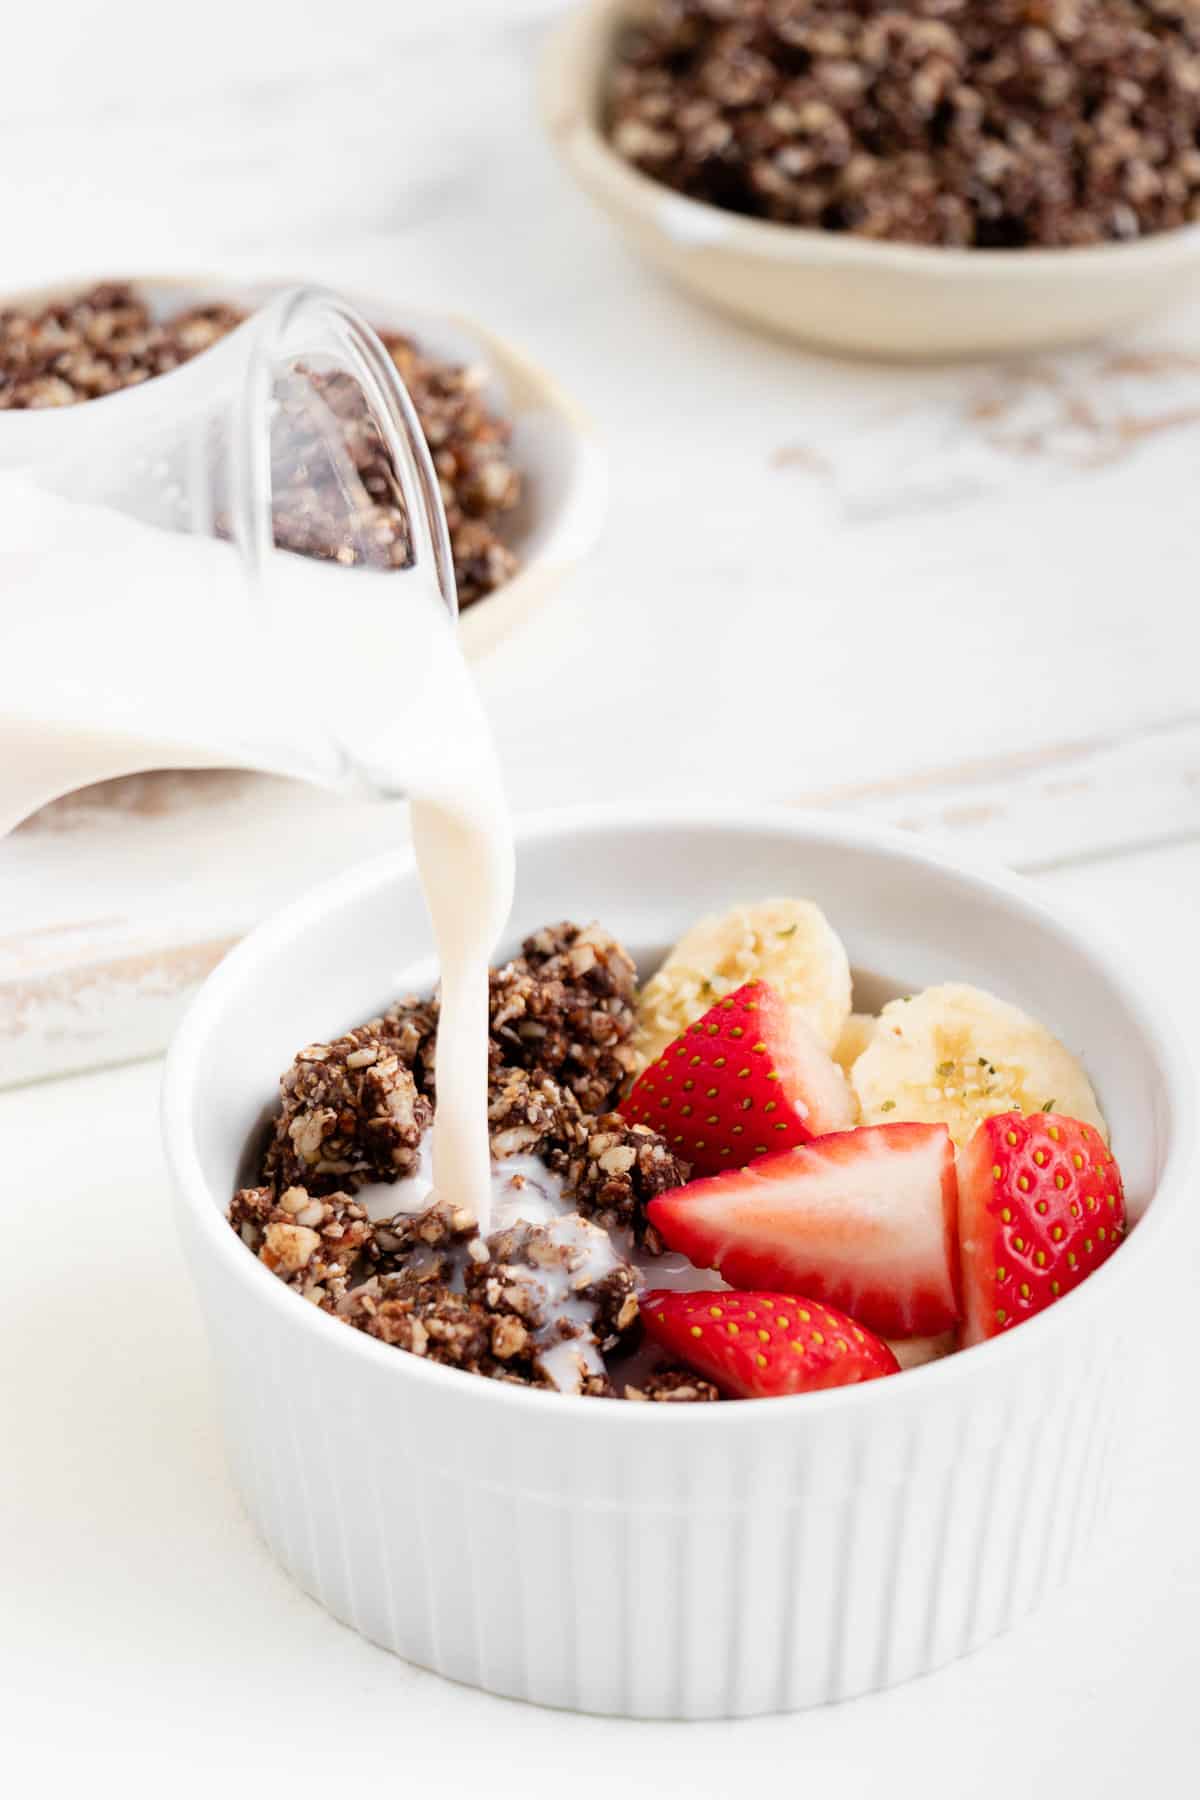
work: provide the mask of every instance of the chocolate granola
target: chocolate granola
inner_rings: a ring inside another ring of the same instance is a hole
[[[302,1050],[281,1079],[282,1106],[264,1165],[264,1177],[287,1184],[302,1182],[315,1194],[343,1188],[353,1191],[367,1181],[392,1181],[417,1170],[421,1139],[432,1120],[433,1106],[418,1090],[399,1046],[381,1032],[375,1021],[330,1042],[315,1043]]]
[[[604,1112],[636,1065],[629,1043],[635,1022],[636,968],[624,948],[596,923],[583,928],[563,921],[525,939],[520,955],[491,974],[491,1033],[505,1062],[528,1068],[540,1068],[556,1077],[573,1092],[586,1113]]]
[[[605,1233],[598,1227],[568,1214],[546,1226],[519,1223],[488,1238],[488,1260],[472,1260],[466,1271],[466,1289],[493,1309],[507,1309],[520,1318],[533,1333],[556,1333],[555,1287],[596,1309],[590,1330],[600,1351],[611,1350],[630,1334],[639,1316],[634,1270],[614,1254]]]
[[[1135,238],[1188,224],[1200,217],[1200,7],[1187,0],[912,0],[648,0],[618,37],[607,89],[606,124],[614,148],[644,173],[695,199],[744,215],[873,238],[962,247],[1074,246]]]
[[[489,1023],[492,1072],[523,1069],[554,1080],[588,1114],[605,1110],[637,1065],[628,1043],[634,1027],[637,970],[623,947],[597,925],[581,926],[563,921],[525,939],[519,955],[490,973]],[[371,1024],[396,1044],[420,1091],[432,1098],[435,1092],[438,1000],[408,997]]]
[[[352,1277],[371,1260],[375,1249],[373,1229],[363,1208],[343,1191],[315,1197],[302,1186],[288,1186],[280,1193],[269,1185],[238,1190],[230,1206],[229,1221],[246,1244],[271,1271],[314,1304],[326,1308],[345,1297]]]
[[[713,1383],[686,1370],[668,1369],[653,1374],[641,1382],[640,1386],[626,1385],[623,1398],[634,1401],[664,1403],[694,1403],[713,1402],[720,1399],[719,1391]]]
[[[495,1164],[518,1158],[505,1192],[533,1210],[480,1239],[473,1214],[444,1200],[382,1218],[378,1194],[368,1210],[352,1197],[365,1183],[393,1183],[418,1171],[433,1109],[438,1002],[410,997],[340,1037],[306,1046],[280,1080],[281,1102],[260,1167],[260,1184],[238,1190],[229,1221],[260,1260],[304,1296],[349,1325],[418,1356],[492,1378],[595,1396],[615,1394],[603,1357],[632,1351],[639,1337],[638,1274],[629,1257],[659,1254],[661,1247],[645,1216],[650,1199],[687,1179],[688,1169],[655,1131],[606,1110],[624,1072],[635,985],[635,968],[624,948],[600,928],[562,922],[526,938],[521,955],[493,973],[487,1125]],[[630,1397],[708,1400],[706,1383],[659,1376]]]
[[[528,1355],[528,1339],[522,1327],[518,1337],[477,1303],[440,1285],[424,1290],[402,1289],[377,1276],[352,1292],[338,1310],[343,1321],[375,1338],[433,1362],[492,1378],[502,1376],[542,1385]]]
[[[390,1221],[379,1230],[380,1265],[365,1282],[338,1297],[335,1313],[345,1322],[411,1353],[477,1374],[538,1386],[563,1386],[545,1359],[556,1351],[579,1357],[573,1390],[593,1394],[610,1391],[597,1354],[630,1338],[638,1319],[634,1269],[613,1254],[604,1233],[569,1214],[547,1226],[515,1225],[481,1242],[471,1216],[439,1203],[416,1219]],[[592,1315],[587,1321],[562,1314],[568,1302]]]
[[[439,1013],[437,997],[421,998],[409,996],[396,1003],[381,1018],[370,1022],[371,1027],[392,1044],[412,1075],[419,1092],[432,1100],[435,1096],[436,1062],[436,1041]]]
[[[244,309],[224,303],[187,307],[157,321],[133,285],[107,283],[39,309],[0,308],[0,410],[41,409],[94,400],[170,372],[225,336],[249,316]],[[410,555],[407,522],[392,465],[370,418],[359,387],[347,374],[309,373],[277,399],[299,441],[292,442],[287,479],[280,479],[274,496],[276,541],[284,548],[326,560],[403,567]],[[521,498],[521,477],[510,455],[511,428],[486,403],[483,371],[431,356],[404,334],[381,330],[379,336],[408,389],[438,475],[450,532],[460,607],[467,607],[512,577],[519,563],[501,531]],[[361,496],[351,505],[346,483],[324,454],[313,415],[327,410],[336,420]]]
[[[561,1172],[582,1148],[587,1139],[587,1119],[572,1092],[539,1069],[531,1071],[519,1066],[501,1065],[492,1069],[489,1079],[488,1120],[492,1155],[497,1160],[516,1155],[538,1155],[554,1172]]]
[[[652,1253],[660,1253],[662,1246],[645,1216],[646,1205],[659,1194],[687,1182],[690,1167],[670,1150],[665,1139],[646,1125],[629,1125],[619,1113],[608,1113],[591,1120],[588,1135],[569,1165],[568,1185],[581,1214],[610,1230],[627,1230]]]

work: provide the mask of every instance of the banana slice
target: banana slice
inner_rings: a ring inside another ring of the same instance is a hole
[[[851,1011],[851,977],[845,949],[823,913],[810,900],[776,899],[740,906],[699,921],[679,941],[642,991],[633,1046],[639,1057],[639,1069],[655,1059],[690,1024],[725,994],[753,978],[764,979],[803,1015],[828,1050],[837,1043]]]
[[[854,1064],[872,1040],[878,1021],[874,1015],[852,1012],[832,1052],[834,1059],[841,1067],[848,1076]]]
[[[946,1123],[957,1146],[965,1145],[982,1119],[1011,1109],[1027,1114],[1046,1108],[1093,1124],[1107,1137],[1107,1128],[1090,1083],[1077,1059],[1046,1028],[1019,1009],[982,990],[963,984],[948,984],[928,989],[908,1000],[894,1000],[884,1008],[869,1045],[852,1066],[851,1081],[858,1096],[863,1124],[906,1120]]]

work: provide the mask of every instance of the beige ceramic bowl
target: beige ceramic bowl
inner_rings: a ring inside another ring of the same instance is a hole
[[[611,149],[599,129],[601,89],[615,31],[631,0],[588,0],[556,31],[543,70],[543,109],[550,135],[573,175],[649,260],[699,297],[756,325],[835,351],[909,359],[943,359],[1034,350],[1083,342],[1124,326],[1200,285],[1200,225],[1130,243],[1065,250],[976,251],[887,244],[745,218],[686,198],[641,174]]]

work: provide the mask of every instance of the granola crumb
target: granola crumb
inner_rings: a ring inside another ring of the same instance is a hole
[[[624,1396],[627,1400],[646,1403],[703,1403],[720,1401],[720,1393],[714,1384],[685,1370],[668,1369],[652,1374],[638,1386],[626,1386]]]

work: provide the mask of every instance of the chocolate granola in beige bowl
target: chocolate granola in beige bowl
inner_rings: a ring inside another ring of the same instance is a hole
[[[818,348],[873,357],[948,360],[1077,344],[1120,329],[1200,286],[1200,224],[1183,224],[1126,241],[1074,244],[1068,248],[951,248],[753,217],[689,196],[645,172],[615,148],[605,130],[604,113],[617,40],[625,23],[654,9],[638,0],[584,0],[556,30],[542,70],[542,113],[552,141],[574,178],[646,258],[692,293],[739,318]],[[713,7],[713,32],[735,27],[748,6]],[[895,84],[917,77],[893,46],[887,71]],[[658,102],[666,110],[641,133],[672,129],[674,102],[667,95]],[[734,55],[729,79],[752,83],[757,71]],[[945,33],[954,19],[922,19],[924,31]],[[911,9],[895,9],[887,18],[909,19]],[[878,177],[882,197],[888,185],[885,169]],[[818,11],[799,3],[792,12]]]
[[[1190,1068],[1168,1028],[1147,1009],[1122,963],[1014,878],[982,873],[871,825],[771,810],[727,817],[580,810],[528,820],[518,834],[518,883],[508,944],[552,918],[595,916],[621,937],[645,974],[696,915],[769,891],[811,894],[843,931],[861,1005],[942,980],[970,981],[1016,1003],[1034,999],[1045,1024],[1084,1057],[1124,1166],[1130,1239],[1072,1294],[1000,1338],[887,1381],[735,1405],[636,1405],[481,1378],[383,1343],[302,1298],[248,1251],[226,1217],[297,1045],[338,1034],[431,978],[429,927],[411,858],[397,854],[345,873],[253,933],[210,978],[175,1040],[166,1071],[162,1117],[182,1236],[209,1328],[235,1480],[256,1528],[292,1578],[340,1620],[409,1661],[497,1693],[590,1712],[696,1719],[794,1709],[891,1685],[966,1653],[1028,1613],[1082,1558],[1102,1516],[1126,1416],[1140,1323],[1193,1162]]]
[[[450,459],[440,465],[458,579],[461,640],[468,659],[479,659],[535,613],[592,547],[603,516],[607,486],[604,457],[589,421],[572,399],[522,352],[474,320],[407,307],[394,298],[356,293],[345,296],[381,333],[411,391],[434,455]],[[183,276],[134,276],[120,282],[83,278],[0,295],[0,380],[4,379],[13,318],[95,295],[112,297],[107,316],[95,319],[98,356],[89,355],[92,335],[84,325],[81,344],[63,336],[64,370],[58,372],[52,354],[36,357],[33,381],[17,379],[0,390],[0,468],[21,463],[30,415],[118,397],[124,385],[150,377],[161,381],[289,283]],[[129,301],[144,308],[152,326],[124,372],[115,378],[107,366],[111,328],[137,343]],[[307,554],[331,555],[330,548],[314,541],[310,518],[299,517],[293,532],[283,511],[276,514],[281,543]]]

